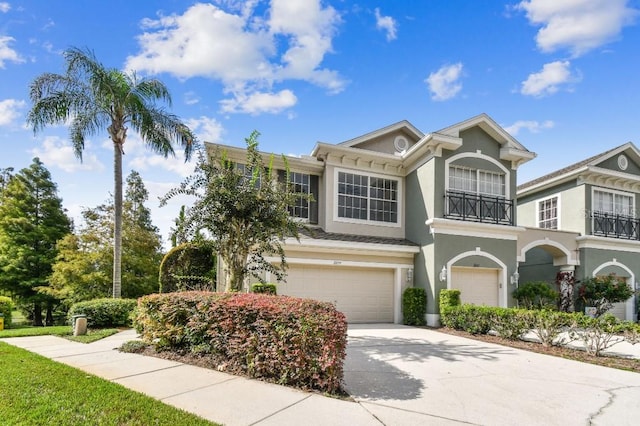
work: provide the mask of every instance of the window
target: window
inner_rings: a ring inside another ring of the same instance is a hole
[[[594,190],[593,195],[593,209],[595,212],[607,214],[627,216],[634,216],[635,211],[634,206],[634,200],[633,195],[616,192],[612,192],[600,190]]]
[[[538,227],[548,229],[558,229],[558,197],[554,197],[542,200],[538,203]]]
[[[398,223],[398,181],[396,180],[357,174],[338,172],[338,185],[337,216],[343,218],[392,223]]]
[[[307,174],[291,172],[289,175],[289,180],[292,185],[292,190],[296,193],[304,194],[308,197],[310,193],[310,175]],[[309,199],[304,197],[299,197],[292,206],[289,207],[289,214],[295,218],[309,219]]]
[[[450,166],[449,171],[449,189],[451,190],[476,193],[484,195],[499,196],[505,197],[505,176],[504,174],[458,166]]]

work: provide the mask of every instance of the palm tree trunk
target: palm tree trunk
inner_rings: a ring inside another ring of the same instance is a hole
[[[114,144],[114,181],[115,185],[114,190],[114,231],[113,282],[113,298],[121,298],[121,264],[122,242],[122,211],[123,207],[122,158],[122,145],[117,140],[113,140]]]

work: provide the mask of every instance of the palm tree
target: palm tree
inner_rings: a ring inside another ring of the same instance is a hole
[[[30,85],[30,97],[33,104],[26,121],[33,127],[34,135],[48,125],[69,124],[70,138],[76,155],[81,161],[86,137],[99,134],[106,128],[114,146],[114,208],[115,212],[114,231],[113,298],[119,298],[121,294],[122,194],[122,160],[123,150],[129,126],[138,133],[149,148],[165,157],[174,152],[172,143],[176,142],[184,148],[186,160],[189,159],[194,146],[194,136],[187,126],[177,117],[156,104],[159,100],[171,106],[171,98],[166,86],[157,79],[140,79],[134,74],[111,68],[107,68],[96,59],[94,53],[87,49],[71,48],[62,53],[66,63],[65,75],[45,73],[37,77]]]

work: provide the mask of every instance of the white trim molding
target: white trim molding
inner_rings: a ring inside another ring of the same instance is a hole
[[[497,239],[517,241],[519,234],[527,231],[523,227],[499,225],[487,223],[475,222],[438,218],[426,220],[425,224],[430,228],[431,235],[442,234]]]
[[[333,203],[333,221],[336,222],[375,226],[399,228],[403,226],[404,212],[404,201],[403,196],[404,190],[404,186],[403,182],[404,178],[393,175],[388,175],[353,169],[334,167],[334,174]],[[339,206],[338,199],[340,194],[338,193],[339,183],[339,173],[345,173],[355,175],[366,176],[368,184],[367,187],[367,220],[361,219],[339,217]],[[370,187],[370,179],[371,177],[393,181],[397,182],[397,200],[396,198],[397,210],[396,214],[397,222],[392,222],[377,221],[369,219],[371,206],[370,203],[371,200],[369,191]]]
[[[504,165],[494,158],[484,154],[478,151],[479,152],[466,152],[457,154],[450,157],[445,161],[445,190],[449,190],[449,170],[451,163],[463,158],[468,158],[468,157],[481,159],[488,162],[492,163],[497,166],[504,172],[505,178],[505,193],[504,197],[511,200],[510,181],[510,172]],[[478,170],[486,170],[484,169],[475,169]]]
[[[562,229],[561,224],[561,193],[557,193],[552,195],[542,198],[535,200],[535,217],[536,227],[542,229],[551,229],[560,230]],[[553,199],[556,198],[556,228],[544,228],[540,226],[540,203]]]
[[[446,263],[447,280],[447,289],[451,289],[452,281],[451,283],[452,275],[452,268],[456,262],[464,258],[472,256],[479,256],[487,258],[496,263],[501,271],[500,275],[499,290],[499,305],[502,307],[507,307],[508,293],[508,270],[507,265],[494,255],[490,253],[481,250],[479,246],[474,250],[461,253],[452,258]]]
[[[534,248],[548,246],[556,248],[563,253],[564,257],[558,257],[555,253],[551,253],[554,258],[553,262],[554,266],[572,265],[576,266],[579,265],[579,260],[574,253],[562,244],[556,241],[546,238],[548,239],[537,240],[530,242],[521,249],[517,259],[518,262],[526,262],[526,252]]]
[[[578,249],[591,249],[612,250],[636,253],[640,253],[640,241],[604,237],[589,235],[576,237],[576,241],[578,245]]]
[[[611,266],[617,267],[626,271],[629,275],[631,283],[627,283],[632,286],[632,289],[636,290],[636,286],[635,275],[632,270],[622,263],[617,261],[615,258],[611,261],[603,263],[593,270],[592,277],[596,277],[598,273],[605,268]],[[637,294],[626,301],[625,306],[625,319],[635,321],[634,314],[635,301],[637,296]]]

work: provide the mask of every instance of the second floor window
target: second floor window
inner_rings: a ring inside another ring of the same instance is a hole
[[[289,179],[292,185],[292,190],[297,193],[309,196],[310,192],[310,175],[301,173],[291,172],[289,175]],[[308,198],[300,197],[296,199],[295,204],[289,207],[289,214],[295,218],[309,219],[309,202]]]
[[[634,216],[634,199],[632,195],[628,194],[598,190],[594,190],[593,195],[593,208],[594,212],[613,215]]]
[[[398,181],[394,180],[364,175],[338,172],[338,217],[343,218],[393,223],[398,223]]]
[[[538,227],[548,229],[558,229],[558,197],[554,197],[542,200],[538,203]]]
[[[484,195],[489,195],[499,197],[505,197],[505,174],[459,166],[450,166],[449,171],[449,190],[473,193]]]

